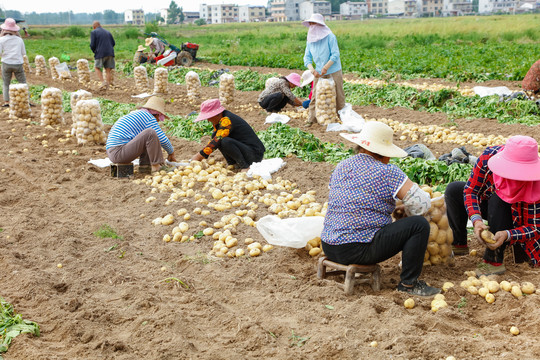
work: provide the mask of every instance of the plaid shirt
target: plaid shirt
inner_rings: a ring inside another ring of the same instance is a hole
[[[510,244],[519,243],[528,255],[535,266],[540,265],[540,202],[532,203],[518,202],[511,205],[512,215],[512,220],[515,228],[510,230]],[[487,163],[489,159],[505,147],[500,145],[486,148],[484,152],[479,157],[464,188],[464,200],[467,213],[473,222],[477,219],[481,219],[480,202],[487,200],[495,191],[492,171],[488,169]]]

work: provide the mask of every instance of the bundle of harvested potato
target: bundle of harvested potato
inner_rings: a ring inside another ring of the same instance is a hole
[[[41,97],[41,103],[42,107],[41,120],[41,126],[60,124],[58,123],[64,123],[63,115],[62,92],[59,88],[47,88],[42,91]]]
[[[134,74],[135,84],[137,91],[142,93],[147,91],[149,87],[149,83],[148,78],[147,71],[146,67],[142,66],[138,66],[134,68]]]
[[[30,67],[29,60],[27,56],[28,55],[23,55],[23,69],[26,75],[30,73]]]
[[[90,71],[89,64],[87,59],[79,59],[77,62],[77,70],[79,83],[84,84],[89,84],[90,82]]]
[[[165,67],[160,67],[155,70],[154,77],[154,93],[157,94],[167,94],[168,90],[168,71]]]
[[[41,55],[36,55],[35,59],[36,73],[37,76],[42,76],[47,74],[45,58]]]
[[[234,99],[235,85],[234,80],[234,76],[231,74],[225,73],[220,76],[219,91],[219,99],[222,104],[226,105],[231,103]]]
[[[320,254],[325,254],[322,250],[322,245],[320,237],[316,237],[310,240],[309,240],[305,247],[308,251],[310,256],[314,257]]]
[[[9,87],[9,96],[10,100],[9,107],[10,108],[9,115],[11,119],[22,118],[26,118],[31,116],[31,113],[29,99],[29,90],[27,84],[10,84]]]
[[[52,79],[60,79],[59,74],[56,68],[56,66],[60,64],[60,63],[59,59],[55,57],[52,57],[48,59],[49,65],[51,71],[51,75]]]
[[[75,125],[78,144],[96,143],[103,144],[105,143],[107,137],[103,127],[99,102],[94,99],[89,100],[79,100],[76,106],[75,111],[77,122]]]
[[[201,83],[199,77],[197,73],[193,71],[189,71],[186,75],[185,78],[187,90],[187,94],[188,100],[189,101],[193,103],[197,102],[200,100],[201,90]]]
[[[322,78],[317,82],[316,89],[316,100],[315,104],[316,110],[316,118],[318,123],[323,125],[332,123],[339,122],[336,109],[336,94],[335,83],[333,79],[326,79]]]
[[[453,241],[453,233],[449,226],[443,194],[439,192],[435,192],[428,186],[423,185],[422,189],[430,194],[431,198],[431,207],[425,217],[429,221],[430,231],[427,249],[424,258],[424,265],[432,265],[447,264],[452,258],[452,250],[451,246]]]

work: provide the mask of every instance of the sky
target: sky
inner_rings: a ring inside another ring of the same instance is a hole
[[[101,12],[105,10],[112,10],[123,13],[126,9],[138,9],[142,8],[146,13],[154,13],[163,8],[168,8],[172,0],[152,0],[148,1],[134,0],[91,0],[87,1],[79,0],[55,0],[49,1],[45,0],[32,0],[12,1],[0,0],[0,7],[4,10],[17,10],[23,13],[36,11],[37,13],[73,11],[75,13],[80,13],[84,12],[89,13]],[[268,0],[234,0],[230,1],[216,0],[175,0],[176,3],[186,11],[199,11],[199,7],[201,3],[212,4],[219,4],[256,5],[267,5]]]

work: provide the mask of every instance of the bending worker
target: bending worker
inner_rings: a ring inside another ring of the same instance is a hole
[[[301,78],[297,73],[292,73],[285,77],[275,77],[269,78],[266,82],[264,91],[260,95],[258,99],[259,105],[268,112],[280,112],[287,104],[291,104],[293,106],[302,106],[302,100],[296,97],[291,90],[296,87],[301,87]]]
[[[161,55],[165,52],[165,44],[157,38],[154,38],[150,37],[145,39],[145,45],[149,47],[151,51],[150,58],[153,59]]]
[[[191,160],[201,161],[209,156],[216,149],[220,150],[228,165],[233,165],[238,169],[247,169],[252,163],[262,161],[265,150],[265,147],[252,128],[245,120],[224,108],[218,99],[211,99],[205,101],[201,104],[199,116],[193,121],[196,122],[206,120],[210,121],[213,126],[212,138],[206,146],[198,153],[193,156]]]
[[[168,153],[167,159],[172,162],[176,162],[173,147],[169,140],[161,129],[158,123],[166,118],[165,111],[165,104],[164,100],[155,96],[150,98],[141,108],[126,115],[117,120],[111,129],[108,136],[106,146],[106,151],[109,158],[113,163],[130,163],[138,157],[140,160],[140,172],[158,171],[164,163],[162,148]]]

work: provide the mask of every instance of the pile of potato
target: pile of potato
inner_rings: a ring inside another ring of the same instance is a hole
[[[308,251],[310,256],[314,257],[318,255],[324,255],[324,253],[322,249],[322,245],[320,237],[316,237],[310,240],[309,240],[305,247],[307,251]]]
[[[226,105],[231,103],[234,99],[235,85],[234,80],[234,76],[231,74],[225,73],[220,76],[219,91],[219,99],[222,104]]]
[[[49,65],[51,71],[51,75],[52,79],[59,79],[60,77],[58,72],[56,68],[56,66],[60,64],[59,59],[55,57],[52,57],[48,59]]]
[[[485,299],[489,303],[493,303],[495,300],[495,294],[501,290],[508,292],[518,299],[524,295],[522,294],[530,295],[537,292],[535,285],[529,282],[523,282],[520,284],[514,281],[510,282],[505,280],[500,282],[500,283],[495,280],[490,280],[490,278],[484,275],[476,278],[474,271],[469,271],[465,273],[468,277],[467,279],[461,282],[460,286],[471,294],[474,295],[478,295]]]
[[[187,90],[187,94],[188,100],[192,103],[199,102],[201,94],[201,84],[199,76],[195,71],[190,71],[186,74],[185,78]]]
[[[322,78],[317,82],[315,95],[316,97],[315,108],[316,106],[316,118],[318,123],[322,125],[339,122],[336,107],[336,95],[335,82],[331,79],[326,79]]]
[[[147,70],[144,66],[138,66],[134,68],[134,74],[135,84],[137,91],[142,93],[147,91],[149,87],[149,83],[148,79]]]
[[[83,100],[88,100],[92,99],[92,95],[90,92],[83,90],[78,90],[78,91],[71,93],[70,99],[70,103],[72,111],[72,126],[71,135],[75,135],[76,133],[77,116],[77,112],[75,111],[78,101]]]
[[[89,84],[90,82],[90,70],[88,60],[84,59],[79,59],[77,62],[77,71],[79,83],[84,84]]]
[[[165,67],[160,67],[155,70],[154,77],[154,94],[167,94],[168,90],[168,71]]]
[[[62,93],[61,89],[55,88],[47,88],[42,91],[41,97],[41,103],[42,107],[41,120],[41,124],[42,126],[59,124],[64,122],[63,116]]]
[[[30,67],[29,60],[27,56],[28,55],[23,55],[23,72],[24,70],[25,74],[29,74],[30,72]]]
[[[431,198],[431,207],[425,217],[429,221],[430,231],[427,249],[424,258],[424,265],[432,265],[447,264],[453,259],[451,246],[453,241],[453,233],[449,226],[443,194],[439,192],[435,192],[428,186],[421,186],[422,189],[430,194]]]
[[[9,87],[9,95],[10,101],[9,106],[10,108],[9,115],[11,119],[22,118],[27,118],[31,116],[31,113],[29,99],[29,89],[27,84],[10,84]]]
[[[74,125],[78,144],[96,143],[103,144],[106,142],[107,137],[102,123],[100,106],[98,101],[94,99],[89,100],[79,100],[76,105],[74,111],[77,121]]]
[[[36,55],[35,59],[36,73],[37,76],[43,76],[47,74],[45,58],[41,55]]]

